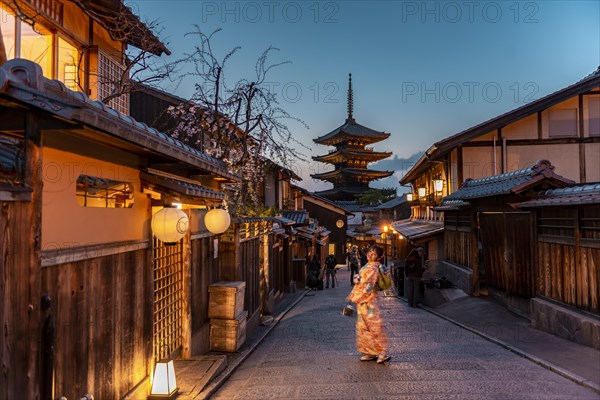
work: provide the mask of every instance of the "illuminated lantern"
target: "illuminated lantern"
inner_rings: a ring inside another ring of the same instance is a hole
[[[443,180],[439,179],[435,179],[434,181],[433,179],[434,187],[435,191],[438,192],[442,192],[443,186]]]
[[[406,196],[407,201],[411,202],[412,200],[413,202],[413,193],[408,193]]]
[[[230,216],[227,210],[221,208],[217,208],[209,211],[205,216],[205,225],[208,230],[212,233],[216,234],[220,234],[226,231],[229,227],[231,220]]]
[[[166,361],[157,362],[155,368],[153,377],[151,393],[149,399],[171,399],[178,392],[173,362],[172,360],[164,360]]]
[[[188,229],[189,221],[187,214],[181,210],[176,208],[164,208],[153,215],[151,224],[153,233],[158,239],[164,242],[168,245],[173,245],[183,238]]]
[[[420,198],[421,196],[421,198],[426,196],[426,188],[424,187],[419,187],[418,190],[418,194]]]

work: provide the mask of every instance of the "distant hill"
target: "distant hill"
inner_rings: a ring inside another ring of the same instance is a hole
[[[400,187],[399,181],[413,166],[424,152],[418,152],[406,158],[400,158],[396,155],[391,158],[379,161],[368,165],[368,169],[395,171],[392,176],[371,182],[371,186],[375,188],[384,188],[392,187],[398,189],[398,194],[409,192],[407,188]]]

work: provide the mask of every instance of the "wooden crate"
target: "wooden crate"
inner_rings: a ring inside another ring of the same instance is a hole
[[[240,316],[244,309],[244,304],[245,282],[226,282],[222,281],[209,285],[208,290],[209,294],[208,317],[212,319],[235,319]]]
[[[238,319],[210,319],[210,345],[211,351],[236,352],[246,340],[246,324],[248,312],[244,311],[239,317]]]

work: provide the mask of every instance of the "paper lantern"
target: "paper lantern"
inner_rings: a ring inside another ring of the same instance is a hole
[[[421,198],[426,196],[426,188],[424,187],[419,187],[418,190],[418,194],[420,198],[421,196]]]
[[[207,212],[205,216],[205,225],[208,230],[212,233],[216,234],[220,234],[226,231],[229,227],[231,220],[230,216],[227,210],[219,208],[213,209]]]
[[[411,202],[412,200],[413,202],[413,193],[408,193],[406,196],[407,201]]]
[[[175,244],[186,234],[189,224],[189,220],[187,214],[181,210],[176,208],[164,208],[153,215],[151,224],[153,233],[158,239],[168,244]]]
[[[150,396],[151,399],[171,399],[178,391],[173,363],[172,359],[164,361],[157,362],[155,368],[152,384],[152,388]]]
[[[442,192],[443,188],[443,180],[439,179],[435,179],[434,181],[433,179],[434,187],[435,191],[438,192]]]

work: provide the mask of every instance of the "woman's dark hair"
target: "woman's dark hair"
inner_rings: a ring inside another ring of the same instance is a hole
[[[381,246],[377,245],[373,245],[368,249],[375,251],[378,256],[378,259],[381,259],[383,256],[383,250]]]

